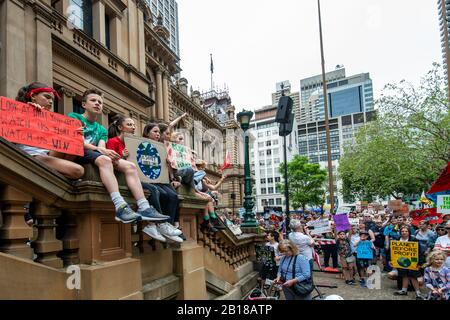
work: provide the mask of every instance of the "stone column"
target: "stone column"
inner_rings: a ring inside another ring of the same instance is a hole
[[[100,124],[106,128],[108,128],[108,114],[110,113],[110,109],[104,106],[102,112],[101,119],[99,119]]]
[[[137,10],[137,35],[136,35],[138,39],[138,63],[137,68],[141,73],[145,74],[146,66],[145,59],[146,55],[145,48],[145,33],[144,20],[143,13],[141,10]],[[139,7],[143,4],[142,3],[137,6]]]
[[[26,66],[25,33],[24,28],[25,24],[24,13],[24,5],[22,1],[0,1],[0,42],[1,46],[0,53],[0,96],[15,97],[18,91],[26,82]]]
[[[53,207],[48,206],[42,203],[37,203],[34,214],[37,220],[38,235],[37,239],[33,241],[32,245],[37,255],[36,262],[41,263],[54,268],[63,268],[63,263],[61,259],[57,257],[57,253],[62,250],[62,242],[56,239],[56,220],[61,214],[59,210]]]
[[[92,9],[93,34],[93,38],[98,41],[104,45],[106,45],[106,41],[105,20],[105,7],[103,3],[99,0],[93,2]]]
[[[71,212],[64,212],[60,220],[61,222],[61,228],[63,228],[63,236],[62,240],[63,250],[60,254],[60,256],[63,260],[64,266],[80,263],[79,252],[79,240],[77,234],[77,225],[76,214]]]
[[[163,116],[165,121],[169,121],[170,120],[169,109],[169,82],[167,73],[164,73],[163,76],[163,106],[164,104],[163,111]]]
[[[47,19],[41,16],[38,11],[36,15],[36,50],[35,63],[34,63],[36,70],[36,81],[38,81],[52,86],[53,80],[53,74],[52,51],[51,26]]]
[[[15,188],[6,185],[0,192],[0,202],[3,224],[0,229],[0,251],[9,254],[28,259],[33,259],[33,251],[26,243],[33,237],[33,230],[25,223],[24,214],[25,214],[24,205],[28,204],[32,201],[32,197]]]
[[[121,19],[117,16],[113,16],[111,19],[110,24],[110,43],[111,51],[115,53],[118,56],[122,58],[122,50],[121,52],[122,44],[122,23]]]
[[[159,67],[156,71],[156,103],[156,116],[159,120],[164,118],[164,112],[163,91],[162,71]]]
[[[67,115],[72,112],[73,112],[73,99],[76,95],[73,91],[65,87],[61,87],[59,91],[61,98],[58,102],[58,112],[62,114]]]

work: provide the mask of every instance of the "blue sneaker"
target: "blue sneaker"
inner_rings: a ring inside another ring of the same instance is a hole
[[[116,211],[116,215],[115,220],[126,224],[141,220],[141,216],[139,215],[130,208],[128,204],[124,204]]]
[[[365,279],[362,279],[358,282],[360,282],[360,286],[361,288],[365,288],[366,287],[366,283]]]
[[[141,219],[145,221],[162,221],[170,219],[170,217],[169,216],[160,214],[153,206],[142,211],[138,211],[137,214],[140,215]]]

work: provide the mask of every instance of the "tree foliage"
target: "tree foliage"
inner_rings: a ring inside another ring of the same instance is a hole
[[[450,158],[450,112],[445,81],[442,70],[438,64],[434,64],[432,69],[422,80],[419,86],[415,87],[409,83],[402,81],[398,84],[390,84],[385,87],[380,99],[376,103],[378,110],[378,119],[369,123],[356,134],[355,144],[344,147],[344,154],[339,163],[339,173],[343,183],[343,192],[345,201],[350,201],[356,198],[369,200],[377,196],[382,197],[393,196],[397,198],[408,195],[419,194],[424,190],[428,189]]]
[[[319,164],[309,163],[307,157],[296,155],[288,165],[288,186],[290,202],[294,208],[303,208],[304,211],[307,205],[323,205],[325,194],[324,184],[328,173],[325,170],[321,169]],[[284,167],[284,163],[281,163],[279,170],[284,180],[285,178]],[[284,194],[284,184],[278,184],[279,187]]]

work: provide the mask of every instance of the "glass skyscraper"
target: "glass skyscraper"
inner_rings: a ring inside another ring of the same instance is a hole
[[[444,69],[447,76],[447,82],[450,72],[450,45],[449,41],[450,35],[450,0],[438,0],[438,10],[439,14],[441,43]]]
[[[163,26],[167,28],[170,33],[169,47],[179,56],[179,36],[178,13],[178,6],[176,0],[146,0],[150,6],[152,14],[152,19],[154,24],[157,25],[157,18],[160,14],[163,19]]]

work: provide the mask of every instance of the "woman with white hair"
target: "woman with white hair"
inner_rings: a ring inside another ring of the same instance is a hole
[[[300,220],[292,219],[290,222],[289,226],[292,231],[289,235],[288,238],[297,246],[299,250],[299,254],[305,256],[309,261],[311,269],[312,271],[313,265],[313,250],[315,242],[310,236],[303,233],[303,229]]]

